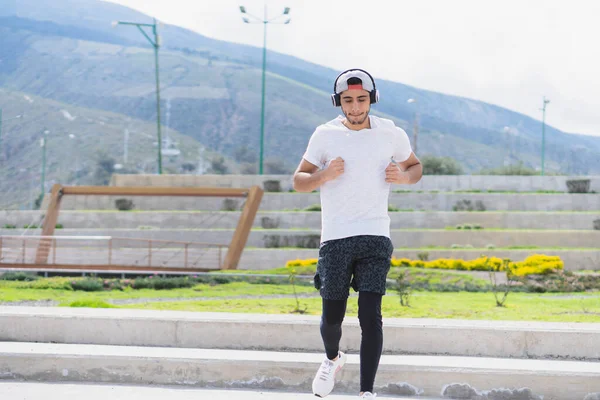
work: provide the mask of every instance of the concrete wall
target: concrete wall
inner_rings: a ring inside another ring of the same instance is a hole
[[[535,213],[523,212],[415,212],[390,212],[392,229],[442,229],[464,224],[480,225],[485,228],[517,229],[578,230],[592,230],[594,221],[600,219],[600,213],[554,212]],[[158,211],[122,212],[107,212],[73,211],[65,210],[60,213],[58,222],[70,229],[94,229],[110,227],[116,229],[136,229],[140,227],[196,229],[207,228],[220,228],[231,229],[236,227],[239,221],[240,212],[162,212]],[[321,229],[321,212],[290,212],[262,211],[257,214],[253,227],[258,228],[263,227],[263,219],[268,223],[275,223],[278,228],[284,229],[297,228]],[[10,223],[18,227],[12,234],[21,234],[23,225],[40,222],[43,211],[0,211],[0,227]]]
[[[555,191],[567,191],[566,181],[572,179],[591,179],[591,189],[600,192],[600,176],[577,177],[559,176],[504,176],[460,175],[458,176],[425,176],[421,181],[414,185],[408,185],[396,186],[395,188],[406,190],[433,190],[444,191],[467,190],[496,190],[519,191],[536,191],[540,190]],[[111,184],[115,186],[207,186],[230,187],[249,187],[255,185],[263,186],[264,180],[279,180],[282,190],[286,191],[292,188],[292,175],[286,175],[155,175],[123,175],[115,174],[112,179]]]
[[[392,230],[391,238],[396,248],[424,248],[429,246],[448,247],[455,245],[470,245],[476,248],[484,248],[490,244],[496,247],[529,246],[535,246],[543,248],[557,247],[592,248],[598,247],[600,242],[600,231],[529,231],[453,230]],[[187,242],[229,244],[233,235],[234,229],[212,229],[189,230],[181,229],[121,230],[106,228],[104,229],[62,229],[55,234],[61,236],[109,236],[118,238],[147,239]],[[318,247],[320,236],[320,230],[266,230],[260,229],[251,231],[246,246],[251,247]],[[0,229],[0,235],[14,235],[14,230],[8,230]],[[132,242],[127,246],[136,247],[147,247],[147,243],[143,242],[136,244]],[[41,234],[41,230],[33,230],[32,234]],[[160,247],[161,243],[155,246]]]
[[[389,204],[398,208],[403,209],[430,211],[452,211],[456,204],[465,200],[470,201],[473,205],[480,200],[487,211],[600,211],[600,194],[487,194],[473,193],[391,193]],[[133,199],[135,210],[172,210],[176,211],[191,210],[223,210],[225,199],[203,197],[199,198],[175,197],[127,197]],[[278,211],[302,209],[315,204],[320,204],[320,195],[316,193],[296,193],[292,194],[276,193],[266,193],[263,197],[260,207],[261,211],[274,210]],[[62,201],[61,209],[94,210],[115,209],[115,200],[121,196],[66,196]],[[238,209],[244,205],[241,199],[233,199]],[[46,196],[42,208],[46,210],[50,196]]]

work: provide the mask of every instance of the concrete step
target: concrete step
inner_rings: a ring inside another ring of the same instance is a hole
[[[315,373],[324,357],[320,353],[292,353],[205,349],[24,343],[18,342],[0,342],[0,370],[4,379],[51,382],[97,382],[119,384],[183,385],[196,387],[274,389],[308,393]],[[391,356],[383,355],[379,366],[375,391],[382,394],[409,395],[438,396],[442,394],[471,392],[471,396],[458,398],[473,398],[473,390],[485,395],[487,391],[504,392],[504,398],[558,400],[580,400],[591,393],[600,391],[600,364],[589,362],[534,360],[517,360],[490,358],[419,356]],[[346,366],[338,373],[335,394],[356,393],[359,389],[359,355],[349,354]]]
[[[319,331],[319,316],[203,313],[147,310],[129,310],[21,307],[0,306],[0,341],[139,346],[221,349],[320,352],[323,347]],[[600,360],[600,324],[516,322],[421,319],[397,319],[385,318],[385,334],[384,353],[389,354],[471,356],[513,358],[547,358],[581,360]],[[356,353],[360,347],[360,328],[356,318],[345,318],[341,347]]]
[[[600,211],[600,196],[596,194],[507,194],[499,193],[495,194],[475,193],[391,193],[389,197],[389,204],[398,208],[406,210],[437,211],[453,211],[456,205],[468,200],[472,206],[480,203],[486,211]],[[92,210],[115,210],[115,200],[121,197],[132,198],[136,210],[204,210],[209,211],[224,210],[229,207],[239,210],[243,205],[244,200],[202,197],[197,198],[175,197],[97,196],[65,196],[61,203],[61,209]],[[320,193],[265,193],[260,206],[260,211],[269,211],[302,210],[312,205],[320,204]],[[41,208],[46,210],[49,203],[49,196],[46,195]]]
[[[600,176],[585,176],[581,177],[565,176],[510,176],[488,175],[426,175],[417,184],[409,185],[393,186],[393,189],[414,190],[435,190],[442,191],[465,190],[493,190],[516,191],[536,191],[540,190],[553,191],[567,191],[566,181],[574,179],[587,179],[591,181],[590,190],[600,191]],[[293,175],[234,175],[230,174],[224,175],[209,174],[203,175],[168,175],[144,174],[140,175],[114,174],[111,180],[111,184],[117,186],[186,186],[249,187],[255,185],[263,187],[265,181],[279,181],[282,190],[287,191],[292,188]]]
[[[69,399],[104,400],[109,398],[135,400],[163,400],[167,398],[171,400],[197,400],[201,399],[218,400],[314,400],[315,396],[307,391],[300,393],[264,390],[212,389],[166,386],[115,385],[70,383],[42,383],[20,382],[0,382],[0,398],[9,399],[23,399],[23,393],[27,393],[26,400],[48,400],[48,393],[52,393],[55,399]],[[342,395],[333,394],[327,397],[328,400],[357,400],[356,394]],[[378,395],[377,398],[403,400],[411,397],[387,396]],[[419,397],[420,400],[436,400],[429,397]]]
[[[390,233],[392,241],[397,248],[420,248],[435,246],[450,248],[454,245],[468,245],[475,248],[523,246],[574,248],[600,248],[600,230],[568,231],[542,231],[504,230],[500,231],[488,230],[456,230],[392,229]],[[119,238],[151,239],[167,241],[209,243],[230,244],[235,229],[106,229],[60,229],[55,232],[55,236],[109,236]],[[246,246],[268,248],[318,248],[321,236],[320,230],[276,229],[253,229],[250,233]],[[127,242],[126,247],[148,247],[147,242]],[[0,229],[0,235],[9,236],[16,233],[11,229]],[[29,232],[34,235],[41,235],[40,228]]]
[[[411,212],[389,212],[392,229],[441,229],[465,224],[478,225],[484,228],[515,229],[582,230],[594,230],[594,220],[600,219],[600,211],[596,213],[584,212],[475,212],[432,211],[426,212],[415,211]],[[223,228],[233,229],[237,226],[241,213],[237,211],[208,211],[204,212],[182,211],[142,211],[130,212],[108,211],[101,212],[61,210],[58,221],[67,229],[96,229],[100,228],[127,229],[137,229],[141,227],[178,229]],[[254,221],[254,228],[278,228],[283,229],[298,228],[321,229],[321,212],[298,212],[260,211]],[[44,211],[0,211],[0,228],[6,224],[16,225],[17,229],[13,232],[21,231],[25,225],[38,224]]]

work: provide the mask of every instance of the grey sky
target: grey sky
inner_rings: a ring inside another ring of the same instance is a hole
[[[243,24],[238,6],[243,4],[249,12],[261,16],[266,2],[270,16],[281,12],[286,5],[292,8],[290,25],[269,25],[268,48],[339,70],[357,66],[369,70],[375,77],[403,83],[430,90],[481,100],[517,111],[541,120],[542,99],[545,94],[551,101],[547,108],[547,123],[567,132],[600,135],[600,53],[596,42],[600,36],[600,25],[596,20],[600,12],[600,2],[592,0],[441,0],[228,0],[206,1],[172,0],[110,0],[151,15],[167,23],[181,26],[213,38],[262,47],[262,26]]]

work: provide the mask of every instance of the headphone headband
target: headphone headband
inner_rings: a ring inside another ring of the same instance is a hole
[[[337,84],[340,77],[349,72],[355,71],[359,71],[365,74],[370,78],[373,88],[369,93],[370,95],[370,104],[378,103],[379,99],[379,93],[376,87],[375,81],[371,75],[366,71],[362,69],[354,68],[350,69],[344,71],[337,76],[334,82],[333,94],[331,96],[333,105],[336,107],[342,106],[341,105],[340,93],[337,93]]]

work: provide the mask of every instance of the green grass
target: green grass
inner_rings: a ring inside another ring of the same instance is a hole
[[[72,307],[145,309],[275,314],[290,314],[296,305],[291,285],[255,284],[240,282],[216,285],[200,284],[188,289],[158,290],[143,289],[139,290],[128,289],[120,291],[86,292],[60,289],[65,282],[74,278],[48,278],[31,282],[17,281],[0,281],[0,301],[49,300],[58,301],[61,306]],[[388,295],[384,297],[383,314],[387,317],[426,318],[439,318],[579,322],[600,322],[600,292],[561,294],[510,293],[506,307],[496,307],[492,293],[451,292],[447,293],[416,291],[411,295],[411,307],[401,307],[395,290],[388,290]],[[487,279],[464,272],[408,269],[412,283],[426,282],[430,284],[458,284],[487,285]],[[319,315],[321,311],[321,303],[316,290],[305,281],[305,285],[296,285],[296,291],[300,294],[311,294],[316,297],[300,299],[301,307],[306,307],[308,314]],[[356,296],[353,291],[348,307],[348,316],[357,316]],[[114,306],[110,300],[140,299],[140,303]],[[282,268],[266,271],[243,271],[287,275],[288,269]],[[290,297],[271,299],[258,299],[257,296],[272,296],[285,295]],[[400,268],[392,268],[389,278],[394,279]],[[211,300],[195,300],[199,297],[222,298]],[[163,299],[159,302],[143,301],[146,299]],[[311,268],[306,268],[302,272],[312,274]],[[248,296],[242,299],[233,297]]]
[[[212,297],[257,296],[286,295],[292,294],[292,288],[288,285],[254,284],[243,282],[237,282],[213,286],[206,284],[200,284],[188,289],[158,290],[146,289],[137,290],[129,289],[118,291],[89,292],[55,289],[27,289],[23,282],[0,281],[0,302],[29,301],[54,300],[64,304],[68,304],[78,301],[105,301],[110,299],[117,300],[132,299],[155,298],[171,299],[178,298]],[[296,289],[298,293],[314,293],[313,287],[297,285]]]
[[[398,295],[390,291],[384,298],[382,309],[383,317],[414,318],[430,318],[488,320],[544,321],[561,322],[600,322],[600,295],[591,296],[586,298],[562,298],[556,295],[548,295],[513,293],[509,295],[506,307],[496,307],[492,293],[442,293],[420,292],[412,294],[411,307],[400,307]],[[190,311],[206,312],[211,311],[243,313],[286,314],[291,312],[296,306],[294,298],[267,300],[246,300],[228,299],[220,301],[184,301],[140,304],[124,306],[125,308]],[[321,311],[321,301],[318,297],[308,299],[300,299],[301,307],[306,306],[306,313],[310,315],[319,315]],[[355,296],[348,301],[347,317],[357,316],[357,302]]]
[[[113,305],[103,301],[97,300],[80,300],[78,301],[74,301],[68,304],[67,306],[71,307],[92,308],[117,308],[117,307]]]

